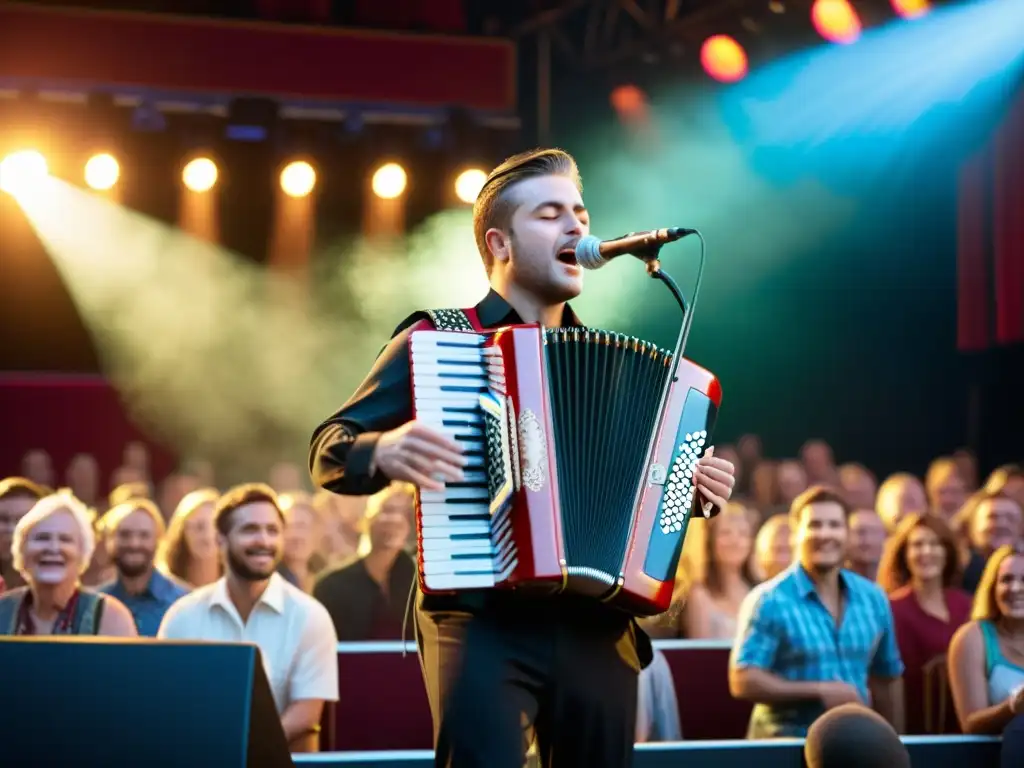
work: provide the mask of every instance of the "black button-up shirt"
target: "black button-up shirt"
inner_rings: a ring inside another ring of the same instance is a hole
[[[412,315],[400,324],[388,345],[383,349],[371,371],[353,396],[342,407],[314,431],[309,459],[311,474],[317,485],[341,495],[369,495],[383,489],[391,481],[380,473],[370,474],[369,470],[376,443],[381,433],[399,427],[412,419],[412,392],[408,348],[408,337],[413,328],[428,315],[421,312]],[[476,307],[479,321],[485,329],[498,328],[523,322],[516,311],[497,293],[492,290]],[[566,304],[562,322],[564,327],[582,325],[570,307]]]

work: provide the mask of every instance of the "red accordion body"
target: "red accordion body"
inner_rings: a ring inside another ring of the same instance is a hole
[[[409,337],[415,417],[451,435],[469,456],[465,483],[450,484],[442,491],[417,493],[418,576],[424,593],[493,588],[544,587],[589,595],[640,616],[660,613],[669,607],[680,553],[690,515],[700,506],[690,479],[693,465],[709,443],[722,392],[714,375],[683,358],[670,382],[671,356],[642,341],[616,334],[577,328],[551,330],[525,324],[492,332],[414,331]]]

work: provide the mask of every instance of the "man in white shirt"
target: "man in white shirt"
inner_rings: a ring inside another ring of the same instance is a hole
[[[168,610],[157,634],[164,639],[254,643],[259,647],[285,734],[293,751],[315,751],[324,701],[338,701],[337,638],[328,612],[320,603],[286,582],[276,571],[282,556],[284,519],[274,491],[264,484],[248,484],[232,488],[219,499],[215,508],[215,520],[227,575],[181,599]]]

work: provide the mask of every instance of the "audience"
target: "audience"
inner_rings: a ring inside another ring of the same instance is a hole
[[[846,568],[871,581],[875,581],[886,538],[886,529],[879,516],[871,507],[860,509],[855,508],[849,517],[849,541]]]
[[[115,597],[127,606],[133,617],[140,636],[155,637],[168,608],[189,591],[189,587],[172,576],[161,573],[153,566],[157,548],[165,532],[165,523],[156,505],[148,499],[137,499],[123,503],[109,511],[105,517],[108,532],[107,545],[117,574],[115,579],[100,586],[98,591]]]
[[[709,521],[704,534],[694,539],[703,542],[683,614],[684,628],[683,637],[695,639],[734,639],[736,632],[736,623],[740,605],[758,581],[752,568],[753,532],[747,510],[739,503],[730,503],[719,515]]]
[[[754,563],[759,572],[760,580],[772,579],[791,565],[793,556],[791,537],[791,530],[788,513],[781,513],[772,516],[765,521],[757,535],[755,543]]]
[[[883,592],[875,584],[843,568],[847,541],[847,506],[841,494],[816,485],[794,499],[790,511],[797,561],[775,578],[756,587],[744,602],[728,674],[732,696],[754,702],[748,738],[803,737],[811,723],[823,712],[845,703],[871,703],[898,731],[903,729],[903,666],[899,656],[891,610]]]
[[[949,652],[949,680],[958,718],[964,734],[999,734],[1010,722],[1024,713],[1024,554],[1012,546],[1004,546],[992,554],[986,565],[974,599],[971,622],[960,628],[954,636]]]
[[[1024,545],[1024,470],[1012,463],[993,470],[979,491],[974,456],[964,451],[932,461],[925,481],[897,472],[878,487],[871,472],[856,462],[836,467],[829,446],[809,440],[796,460],[765,460],[756,435],[720,448],[741,466],[740,493],[717,519],[691,527],[680,562],[676,598],[668,613],[640,621],[653,637],[733,641],[728,685],[734,695],[755,703],[748,734],[754,738],[823,733],[830,713],[871,706],[906,733],[1005,733],[1004,762],[1024,749],[1024,611],[1024,556],[1011,547]],[[47,451],[31,450],[22,463],[26,476],[0,479],[0,634],[97,634],[254,642],[260,647],[279,712],[295,751],[315,750],[322,704],[338,696],[336,641],[394,640],[412,635],[410,597],[416,578],[415,489],[396,483],[372,498],[303,492],[307,480],[295,463],[274,464],[269,486],[245,485],[222,494],[213,487],[214,466],[195,459],[154,483],[145,444],[127,445],[105,499],[95,457],[78,452],[61,472],[70,488],[55,494],[32,479],[58,475]],[[637,742],[676,740],[683,736],[669,652],[655,649],[654,661],[638,678]],[[808,765],[838,765],[821,746],[808,737]],[[825,477],[837,488],[806,487]],[[968,624],[971,596],[977,587],[973,622]]]
[[[808,730],[804,751],[807,768],[911,768],[910,755],[892,725],[876,713],[859,704],[846,704],[832,710],[820,717]]]
[[[21,586],[25,583],[21,575],[14,566],[12,552],[13,533],[18,523],[32,508],[38,501],[50,492],[47,488],[26,477],[8,477],[0,481],[0,576],[3,580],[7,589]]]
[[[908,733],[955,733],[958,729],[952,707],[948,706],[945,687],[938,682],[945,677],[946,653],[954,634],[970,617],[971,597],[959,588],[961,573],[958,549],[952,532],[940,517],[932,515],[911,515],[903,520],[892,539],[887,543],[878,575],[878,583],[889,596],[895,623],[897,640],[905,668],[904,675],[906,691],[906,724]]]
[[[166,535],[158,552],[157,565],[162,571],[193,587],[205,586],[217,580],[222,572],[222,564],[218,552],[216,534],[213,517],[215,504],[219,496],[215,489],[209,488],[191,492],[182,499],[171,518]]]
[[[393,483],[369,499],[366,512],[365,554],[321,576],[314,587],[313,596],[327,608],[339,639],[346,641],[400,639],[412,616],[412,593],[416,575],[416,564],[407,549],[413,514],[414,492],[412,486],[402,483]]]
[[[312,505],[312,497],[304,492],[283,493],[278,498],[285,520],[283,558],[278,572],[290,583],[307,593],[311,593],[317,573],[322,569],[324,563],[323,558],[317,551],[317,544],[320,537],[320,526],[317,514]]]
[[[285,734],[293,751],[315,751],[324,702],[338,700],[337,639],[330,618],[323,605],[290,584],[276,572],[282,556],[285,519],[274,491],[267,485],[255,483],[238,486],[226,492],[217,503],[214,516],[220,550],[226,564],[226,574],[213,583],[199,588],[175,603],[166,613],[158,634],[164,639],[253,642],[259,647]]]
[[[100,635],[130,637],[138,635],[129,610],[115,598],[95,592],[81,585],[80,577],[90,561],[95,544],[90,513],[83,503],[66,491],[48,495],[37,501],[15,526],[11,550],[14,568],[28,585],[7,591],[0,598],[0,635]]]

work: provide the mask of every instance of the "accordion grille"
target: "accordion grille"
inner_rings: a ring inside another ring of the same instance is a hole
[[[545,331],[545,353],[548,375],[566,561],[569,568],[617,577],[629,542],[631,522],[637,501],[636,497],[649,447],[654,439],[663,389],[670,371],[671,354],[643,341],[624,335],[586,329],[549,329]]]

